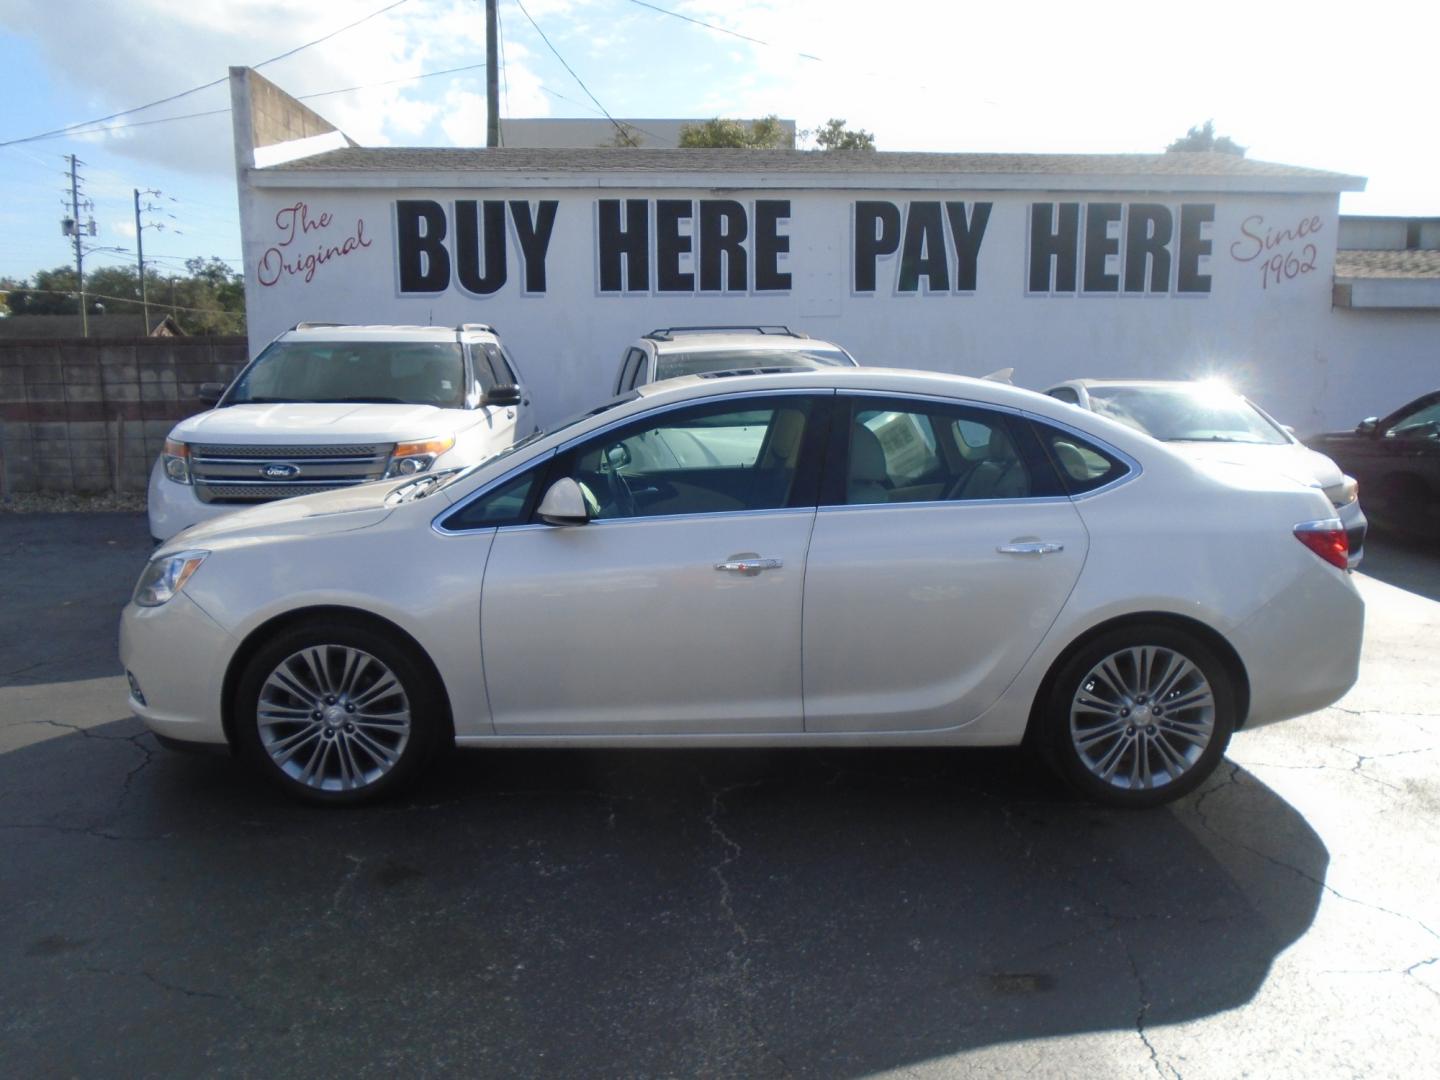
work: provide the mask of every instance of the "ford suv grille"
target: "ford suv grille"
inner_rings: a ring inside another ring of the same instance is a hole
[[[191,447],[192,477],[198,499],[207,503],[254,503],[337,489],[382,478],[394,444],[296,445],[269,446],[196,444]]]

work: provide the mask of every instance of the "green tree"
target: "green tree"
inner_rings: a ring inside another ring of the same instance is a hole
[[[717,117],[699,124],[682,126],[679,145],[683,148],[791,149],[794,144],[775,114],[751,122]]]
[[[1191,127],[1185,135],[1171,143],[1166,148],[1166,152],[1218,152],[1243,157],[1246,153],[1247,148],[1239,145],[1228,136],[1216,136],[1213,120],[1207,119],[1204,124]]]
[[[79,314],[77,280],[74,268],[61,266],[50,270],[37,271],[32,279],[21,280],[9,294],[8,305],[12,314],[19,315],[38,314],[42,315]]]
[[[862,129],[849,130],[844,119],[831,118],[819,128],[801,133],[806,137],[813,137],[819,150],[823,151],[840,150],[864,150],[872,151],[876,150],[874,135]]]
[[[152,322],[171,310],[180,326],[189,334],[231,334],[245,330],[244,277],[219,258],[190,258],[184,274],[163,274],[147,265],[146,286]],[[37,272],[29,279],[0,283],[0,288],[10,289],[6,301],[11,314],[35,315],[78,314],[79,307],[74,268],[60,267]],[[141,314],[143,310],[137,269],[129,266],[104,266],[86,273],[86,296],[109,314]]]

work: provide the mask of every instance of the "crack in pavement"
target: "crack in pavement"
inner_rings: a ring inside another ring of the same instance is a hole
[[[81,969],[88,973],[112,977],[143,978],[162,990],[181,994],[188,997],[210,999],[229,1002],[243,1006],[244,1002],[235,996],[194,989],[164,979],[149,970],[143,969],[136,971],[122,971],[91,966],[87,966]]]

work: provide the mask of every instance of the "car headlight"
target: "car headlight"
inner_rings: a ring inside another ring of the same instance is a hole
[[[1324,488],[1324,492],[1336,509],[1341,508],[1355,502],[1358,497],[1358,482],[1352,477],[1345,475],[1339,483]]]
[[[454,436],[419,441],[399,443],[392,452],[389,465],[385,474],[386,478],[411,475],[428,470],[439,456],[453,447],[455,443]]]
[[[207,551],[191,550],[155,558],[147,564],[134,590],[133,603],[145,607],[157,607],[172,599],[183,587],[208,555]]]
[[[168,479],[181,484],[191,484],[189,445],[181,441],[167,438],[164,444],[161,459],[162,470]]]

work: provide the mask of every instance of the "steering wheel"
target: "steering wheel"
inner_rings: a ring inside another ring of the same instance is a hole
[[[613,451],[620,448],[620,444],[605,451],[606,475],[611,500],[623,517],[633,517],[636,513],[636,501],[627,480],[621,472],[617,460],[619,455],[612,456]]]

